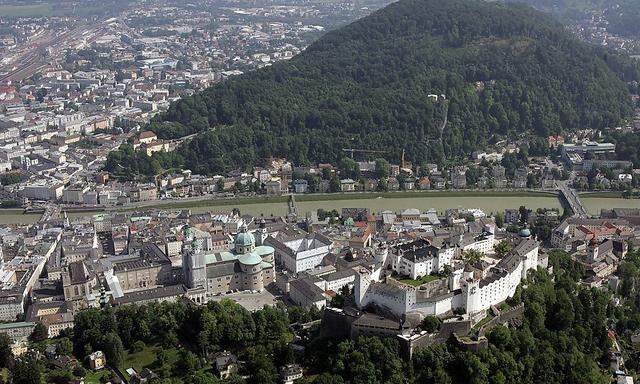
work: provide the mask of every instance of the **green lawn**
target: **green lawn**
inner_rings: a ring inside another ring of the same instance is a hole
[[[419,279],[400,279],[399,281],[402,283],[416,287],[426,283],[440,279],[442,277],[436,276],[429,275],[422,277]]]
[[[4,382],[8,382],[8,378],[9,374],[8,368],[4,368],[0,369],[0,377]]]
[[[124,371],[132,366],[138,373],[144,368],[154,369],[154,364],[156,360],[156,357],[161,347],[157,346],[147,346],[142,351],[134,353],[128,352],[126,356],[122,371],[125,376],[129,375]],[[178,358],[178,351],[174,348],[169,349],[165,349],[168,359],[168,365],[174,365]]]
[[[579,193],[580,198],[621,198],[622,196],[622,192],[616,191],[612,191],[600,192],[594,191],[596,192],[583,192]]]
[[[103,369],[99,371],[87,371],[90,372],[86,375],[85,380],[85,384],[99,384],[101,383],[100,379],[105,376],[108,376],[110,371],[107,369]]]

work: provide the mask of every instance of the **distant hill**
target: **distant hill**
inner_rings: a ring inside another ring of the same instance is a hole
[[[579,12],[597,8],[599,7],[603,7],[613,0],[506,0],[507,3],[520,3],[530,5],[536,8],[557,13],[572,12]]]
[[[591,11],[603,11],[606,18],[609,23],[607,28],[609,32],[626,37],[636,38],[640,37],[640,1],[636,0],[505,0],[508,2],[526,4],[547,12],[550,12],[562,19],[577,20],[590,16]]]
[[[636,38],[640,38],[640,1],[636,0],[619,0],[617,6],[610,7],[607,11],[607,19],[610,24],[608,30],[619,35]]]
[[[297,163],[338,160],[344,154],[341,148],[366,148],[387,151],[387,158],[398,159],[403,148],[408,159],[415,163],[463,157],[499,138],[526,133],[542,136],[580,128],[602,128],[616,124],[632,113],[632,106],[625,81],[638,79],[637,70],[629,62],[602,49],[589,46],[572,37],[552,18],[525,6],[470,0],[402,0],[345,27],[329,33],[292,60],[230,79],[192,97],[188,97],[176,103],[150,126],[161,137],[169,139],[203,131],[179,152],[188,166],[196,172],[211,173],[257,164],[271,156],[286,157]],[[441,141],[439,133],[446,113],[448,117]]]

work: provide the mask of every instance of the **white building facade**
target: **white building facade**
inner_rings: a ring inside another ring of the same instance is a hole
[[[325,256],[331,252],[333,248],[333,242],[325,236],[320,234],[310,234],[305,236],[292,239],[281,239],[270,237],[265,240],[265,244],[269,245],[275,249],[276,261],[289,271],[295,273],[303,272],[315,268],[321,264]]]

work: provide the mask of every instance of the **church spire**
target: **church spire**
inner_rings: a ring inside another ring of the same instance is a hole
[[[295,199],[293,194],[290,194],[288,200],[288,213],[287,217],[290,222],[293,222],[297,220],[298,213],[296,204]]]

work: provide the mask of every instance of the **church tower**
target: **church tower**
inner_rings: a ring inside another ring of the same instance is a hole
[[[295,195],[291,194],[289,195],[288,204],[288,213],[287,218],[289,222],[297,222],[298,212],[294,196]]]
[[[189,288],[206,287],[206,265],[205,254],[196,250],[192,247],[188,249],[183,250],[183,264],[184,282]]]
[[[267,239],[268,235],[266,227],[266,223],[264,219],[261,219],[260,221],[258,230],[256,232],[256,244],[259,245],[264,245],[265,240]]]

